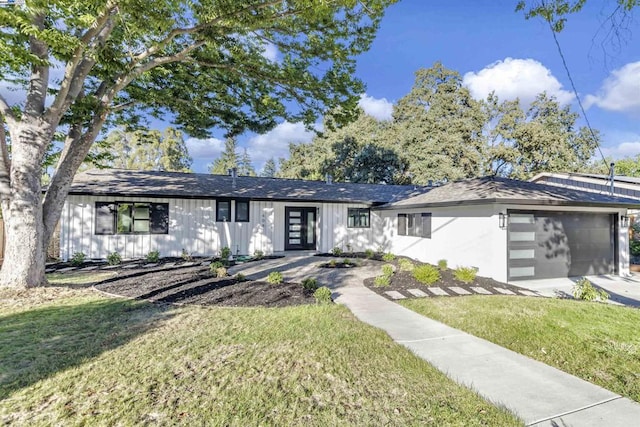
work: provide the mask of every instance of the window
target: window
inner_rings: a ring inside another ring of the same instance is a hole
[[[231,220],[231,200],[216,200],[216,222],[225,222]]]
[[[120,234],[168,234],[169,218],[168,204],[164,203],[145,203],[123,202],[96,202],[95,207],[96,211],[95,220],[95,234],[101,235]]]
[[[398,214],[398,235],[411,236],[426,238],[431,238],[431,213],[415,213],[413,214]]]
[[[236,200],[235,204],[236,208],[235,215],[235,222],[249,222],[249,200]]]
[[[348,208],[348,219],[347,228],[370,228],[370,208]]]

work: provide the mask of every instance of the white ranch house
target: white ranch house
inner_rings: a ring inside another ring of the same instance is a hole
[[[120,170],[91,170],[76,176],[61,217],[60,254],[66,261],[76,252],[84,252],[88,258],[105,259],[109,253],[118,251],[123,258],[142,258],[155,249],[163,256],[179,256],[184,250],[195,255],[209,256],[219,254],[221,248],[229,247],[233,254],[252,255],[256,250],[268,254],[299,250],[329,252],[335,247],[352,251],[382,250],[432,263],[445,258],[451,266],[475,266],[479,275],[502,281],[601,274],[629,274],[627,210],[640,208],[640,201],[577,190],[493,177],[461,181],[437,187],[426,187],[323,182],[284,179]]]

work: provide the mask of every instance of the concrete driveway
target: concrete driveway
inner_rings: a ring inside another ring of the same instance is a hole
[[[598,276],[587,276],[588,280],[598,287],[604,289],[610,296],[610,301],[614,303],[635,307],[640,307],[640,275],[634,273],[630,276],[624,277],[608,275]],[[574,285],[582,277],[574,277],[572,278],[563,278],[532,280],[510,282],[513,286],[518,286],[535,291],[542,295],[549,296],[572,296],[572,290]]]

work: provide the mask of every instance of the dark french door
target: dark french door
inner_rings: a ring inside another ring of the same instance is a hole
[[[285,250],[316,250],[316,207],[285,207]]]

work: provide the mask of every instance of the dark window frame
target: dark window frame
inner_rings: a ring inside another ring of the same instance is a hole
[[[169,203],[144,202],[130,201],[114,201],[110,202],[96,201],[94,205],[95,218],[94,219],[94,235],[138,235],[169,234]],[[130,231],[118,231],[119,207],[122,205],[129,205],[129,215],[131,219]],[[138,218],[138,221],[148,222],[147,231],[135,231],[135,206],[146,206],[148,210],[148,218]],[[103,208],[109,208],[109,214],[99,211]],[[110,229],[105,231],[105,222],[109,222]]]
[[[232,199],[226,198],[222,198],[220,199],[216,199],[216,222],[231,222],[232,214]],[[220,207],[221,203],[228,203],[228,218],[224,219],[225,218],[221,218],[220,211]]]
[[[250,200],[248,199],[236,199],[235,202],[235,215],[234,213],[235,222],[250,222]],[[246,219],[243,219],[239,217],[239,212],[238,205],[241,204],[246,204]]]
[[[371,218],[370,208],[347,208],[347,228],[351,228],[362,229],[371,228],[371,223],[370,216]],[[364,225],[362,219],[362,218],[366,218]],[[351,220],[353,217],[353,223]],[[362,215],[364,213],[367,215]]]
[[[397,213],[397,235],[402,236],[407,236],[431,239],[432,227],[432,213],[428,212],[423,212],[419,213]]]

